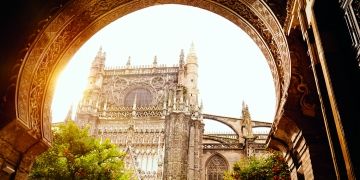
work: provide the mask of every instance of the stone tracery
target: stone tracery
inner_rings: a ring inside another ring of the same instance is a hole
[[[222,180],[223,178],[223,172],[227,170],[228,170],[228,164],[224,158],[217,154],[215,154],[209,159],[206,168],[206,176],[208,180]]]

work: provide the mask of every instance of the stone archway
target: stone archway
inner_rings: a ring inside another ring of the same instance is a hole
[[[19,170],[16,176],[21,177],[21,173],[26,173],[34,157],[51,144],[50,106],[54,89],[54,80],[70,58],[83,43],[99,30],[115,20],[127,14],[149,6],[169,3],[173,3],[193,6],[205,9],[220,15],[242,28],[257,44],[264,54],[267,60],[272,73],[276,89],[277,101],[277,119],[281,118],[282,114],[282,110],[287,98],[287,90],[290,84],[291,73],[290,55],[286,37],[282,29],[284,21],[284,14],[286,6],[281,6],[283,9],[272,11],[269,6],[276,7],[276,5],[262,1],[252,0],[237,0],[223,1],[219,0],[211,1],[200,0],[190,1],[176,0],[172,1],[168,0],[150,1],[146,0],[134,1],[121,1],[111,0],[107,1],[93,0],[89,2],[70,1],[64,5],[59,5],[55,7],[56,11],[53,16],[44,18],[39,25],[39,30],[31,36],[35,37],[26,50],[26,53],[21,62],[21,67],[17,78],[15,99],[16,117],[16,124],[20,125],[24,134],[32,141],[27,141],[23,143],[24,148],[20,152],[25,155],[16,166]]]
[[[242,28],[258,45],[264,54],[267,60],[273,76],[277,94],[277,117],[281,116],[281,111],[286,99],[286,93],[290,80],[290,56],[285,35],[278,20],[267,4],[262,1],[237,0],[225,1],[205,1],[201,0],[191,1],[176,0],[172,1],[167,0],[153,1],[144,0],[136,1],[122,1],[112,0],[106,1],[94,0],[89,2],[77,1],[70,1],[66,4],[55,7],[53,8],[57,10],[54,16],[45,18],[40,25],[39,30],[33,35],[35,38],[29,45],[26,51],[25,57],[22,58],[21,66],[17,80],[15,100],[16,106],[16,123],[22,126],[25,133],[33,141],[27,141],[26,148],[22,151],[26,154],[19,164],[19,172],[26,174],[33,159],[38,154],[51,144],[51,121],[50,106],[54,89],[54,82],[60,71],[70,59],[70,58],[83,43],[99,30],[115,20],[127,14],[146,7],[154,5],[172,3],[194,6],[205,9],[220,15]],[[17,177],[21,177],[21,173],[17,173]]]
[[[34,136],[41,136],[48,141],[51,141],[50,130],[50,105],[52,98],[54,85],[53,83],[60,70],[80,46],[95,33],[103,27],[122,16],[137,10],[153,5],[165,3],[178,3],[203,8],[218,14],[228,19],[236,24],[251,36],[263,52],[267,59],[272,72],[277,91],[278,107],[280,110],[286,99],[286,92],[290,79],[290,62],[288,49],[285,36],[278,21],[266,4],[260,1],[255,1],[251,3],[247,1],[186,1],[136,1],[132,2],[112,1],[95,1],[87,2],[71,2],[64,6],[59,14],[52,19],[47,20],[50,21],[38,35],[37,33],[37,38],[30,47],[23,63],[19,76],[17,86],[17,119],[31,129]]]
[[[44,1],[11,1],[5,8],[16,9],[5,13],[1,35],[6,37],[1,49],[4,60],[0,67],[0,148],[0,177],[26,179],[27,173],[34,158],[51,144],[50,123],[50,107],[54,86],[54,80],[75,51],[94,33],[114,20],[139,9],[158,4],[175,3],[203,8],[222,16],[239,26],[252,37],[266,56],[273,76],[277,94],[277,113],[269,140],[269,145],[282,150],[288,159],[296,161],[292,170],[295,177],[298,170],[305,170],[304,178],[327,178],[335,174],[337,178],[354,179],[359,175],[360,163],[358,141],[360,134],[358,130],[360,116],[358,112],[360,88],[352,85],[360,78],[359,66],[359,7],[357,1],[349,0],[330,1],[264,0],[155,0],[123,1],[109,0],[105,1],[95,0],[84,2],[77,0]],[[300,131],[286,131],[287,123]]]

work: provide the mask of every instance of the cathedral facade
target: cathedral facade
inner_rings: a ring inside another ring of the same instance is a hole
[[[233,118],[202,113],[202,104],[199,100],[198,77],[198,62],[193,43],[186,57],[182,49],[179,58],[179,64],[173,66],[159,65],[155,56],[151,65],[132,66],[130,56],[125,66],[119,67],[105,67],[105,53],[101,48],[93,61],[88,79],[88,86],[84,93],[83,99],[78,106],[75,120],[80,127],[89,126],[92,135],[102,140],[109,139],[121,149],[127,153],[125,160],[127,167],[133,171],[134,179],[222,179],[224,170],[229,170],[236,161],[243,157],[263,153],[265,149],[265,141],[268,134],[253,134],[252,127],[271,127],[271,123],[252,121],[247,106],[243,102],[242,118]],[[230,127],[234,131],[230,133],[204,133],[204,119],[211,119],[222,123]]]

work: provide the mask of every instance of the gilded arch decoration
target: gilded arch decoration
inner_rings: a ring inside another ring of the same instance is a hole
[[[277,117],[281,116],[281,110],[286,98],[286,93],[290,79],[290,59],[289,52],[285,36],[282,31],[280,24],[267,4],[260,0],[226,0],[228,1],[218,0],[211,1],[203,0],[188,1],[178,0],[171,1],[167,0],[152,1],[148,0],[131,1],[123,0],[125,1],[110,0],[106,1],[94,0],[87,2],[74,0],[62,6],[54,8],[59,12],[52,17],[48,17],[40,26],[38,31],[33,36],[35,37],[28,48],[22,64],[17,82],[16,99],[17,112],[16,113],[18,120],[27,127],[34,136],[43,138],[50,142],[51,141],[50,120],[51,122],[50,108],[53,92],[55,78],[70,58],[82,44],[94,34],[102,28],[113,21],[127,14],[152,5],[172,3],[192,6],[202,8],[218,14],[231,21],[247,32],[258,45],[266,57],[273,76],[277,94],[277,108],[278,110]]]

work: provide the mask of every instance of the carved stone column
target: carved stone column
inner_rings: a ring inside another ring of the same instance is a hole
[[[189,139],[190,123],[191,119],[190,115],[189,115],[184,112],[172,112],[166,117],[165,128],[165,146],[164,169],[164,180],[169,180],[174,179],[183,180],[187,179],[188,155]]]
[[[202,172],[201,166],[202,162],[201,161],[203,152],[202,151],[202,139],[203,135],[204,125],[201,121],[202,120],[193,120],[191,121],[190,132],[189,146],[188,165],[188,178],[196,180],[201,179],[201,170]]]

